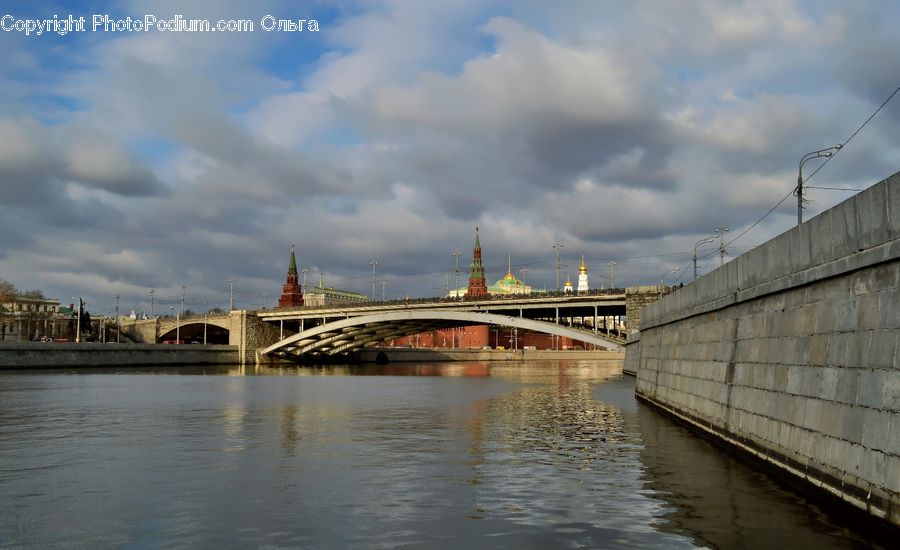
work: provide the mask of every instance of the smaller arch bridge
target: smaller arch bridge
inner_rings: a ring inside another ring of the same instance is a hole
[[[477,311],[451,311],[408,310],[357,316],[326,323],[300,332],[282,340],[260,351],[260,355],[293,360],[305,355],[334,355],[346,353],[392,339],[428,331],[472,325],[496,325],[516,328],[566,337],[617,351],[624,350],[621,345],[596,333],[564,326],[550,322]]]

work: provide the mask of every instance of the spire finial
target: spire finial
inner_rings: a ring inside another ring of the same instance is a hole
[[[297,269],[295,255],[295,245],[293,242],[291,245],[291,251],[289,264],[288,275],[297,275]]]

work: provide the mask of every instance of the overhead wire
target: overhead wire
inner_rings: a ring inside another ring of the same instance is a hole
[[[900,86],[897,86],[894,90],[868,118],[842,143],[840,144],[840,148],[831,155],[802,181],[805,183],[811,179],[838,154],[843,151],[847,144],[849,144],[865,127],[894,97],[900,90]],[[744,236],[748,232],[760,223],[780,206],[789,197],[793,195],[794,188],[790,192],[771,208],[759,219],[737,236],[729,241],[726,245],[727,246]]]

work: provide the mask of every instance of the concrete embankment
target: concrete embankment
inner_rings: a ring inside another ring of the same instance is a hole
[[[365,362],[376,362],[380,353],[384,354],[384,358],[389,362],[470,361],[573,360],[587,360],[607,362],[621,365],[625,355],[621,352],[601,350],[595,351],[569,350],[562,351],[544,350],[513,350],[425,349],[393,348],[369,348],[358,353],[359,360]]]
[[[801,225],[756,248],[642,311],[640,335],[626,346],[626,369],[637,370],[637,396],[713,437],[759,459],[804,486],[817,489],[900,527],[900,277],[900,172]]]
[[[640,354],[639,350],[640,342],[640,332],[634,332],[628,335],[628,340],[626,344],[626,350],[623,365],[623,373],[633,376],[636,376],[640,365]],[[629,348],[633,349],[631,353],[628,352]]]
[[[89,343],[0,342],[0,368],[67,367],[90,366],[149,366],[191,364],[233,364],[239,362],[238,346],[220,345],[214,346],[188,345]]]

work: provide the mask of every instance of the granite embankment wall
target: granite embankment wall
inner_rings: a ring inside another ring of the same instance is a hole
[[[60,367],[109,366],[153,366],[187,364],[231,364],[240,363],[239,350],[237,346],[165,345],[139,344],[84,343],[0,342],[0,369],[10,368]]]
[[[896,526],[900,525],[900,289],[900,172],[801,225],[756,248],[643,310],[640,335],[627,346],[625,368],[637,368],[636,396],[795,477]]]

